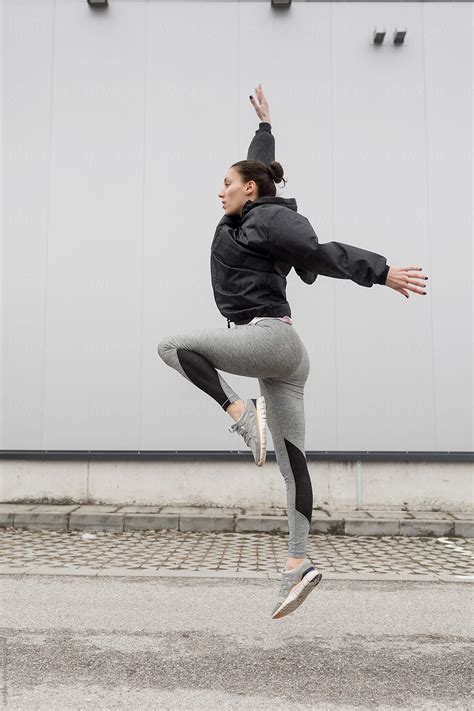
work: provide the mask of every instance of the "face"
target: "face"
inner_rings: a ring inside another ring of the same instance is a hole
[[[234,168],[229,168],[224,178],[224,182],[223,187],[218,195],[222,203],[225,213],[229,215],[240,215],[243,207],[248,200],[256,200],[258,196],[257,191],[257,184],[253,181],[243,182],[240,173]]]

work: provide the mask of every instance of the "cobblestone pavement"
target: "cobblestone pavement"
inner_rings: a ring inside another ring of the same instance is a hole
[[[129,532],[36,531],[6,528],[0,531],[0,573],[42,573],[113,574],[177,574],[206,573],[217,577],[235,574],[243,577],[276,576],[285,562],[287,541],[287,536],[258,533],[212,533],[182,532],[174,530]],[[474,540],[458,538],[333,536],[325,534],[310,535],[308,555],[329,577],[348,576],[358,579],[362,577],[442,579],[474,580]]]

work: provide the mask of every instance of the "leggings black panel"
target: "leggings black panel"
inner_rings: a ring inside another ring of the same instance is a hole
[[[230,404],[229,400],[221,385],[217,372],[207,359],[198,353],[179,347],[176,351],[179,361],[188,378],[199,388],[210,395],[225,411]]]

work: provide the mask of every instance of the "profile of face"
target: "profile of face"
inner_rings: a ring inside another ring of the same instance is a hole
[[[224,178],[224,182],[223,187],[218,195],[221,200],[224,211],[228,215],[240,215],[242,208],[248,200],[255,201],[258,197],[257,184],[253,181],[243,182],[241,175],[235,168],[229,168]]]

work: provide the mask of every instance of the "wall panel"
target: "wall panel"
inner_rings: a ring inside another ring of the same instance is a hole
[[[468,3],[294,3],[288,13],[277,13],[264,2],[117,2],[101,13],[73,0],[5,2],[4,6],[3,49],[3,179],[2,449],[60,449],[229,450],[245,445],[226,430],[230,421],[213,401],[162,362],[155,349],[162,337],[195,329],[227,326],[215,307],[210,283],[209,248],[222,211],[218,195],[227,166],[244,157],[258,122],[247,96],[260,80],[269,95],[277,152],[289,182],[278,194],[297,199],[299,211],[310,219],[321,242],[336,240],[382,253],[393,266],[421,265],[429,275],[428,296],[404,297],[380,286],[367,289],[348,281],[321,277],[310,287],[291,272],[287,288],[296,327],[307,347],[312,365],[306,392],[307,450],[468,450],[472,448],[472,284],[471,164],[472,6]],[[223,373],[243,398],[257,395],[257,382]],[[387,26],[387,43],[378,49],[368,43],[375,24]],[[405,47],[387,44],[396,25],[408,27]]]

